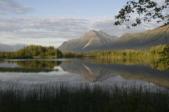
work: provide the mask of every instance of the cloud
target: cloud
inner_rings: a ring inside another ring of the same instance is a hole
[[[50,17],[46,18],[40,18],[34,17],[30,18],[26,17],[28,18],[12,18],[14,19],[7,18],[0,18],[0,36],[1,34],[0,41],[1,43],[10,44],[36,44],[57,46],[61,44],[63,41],[78,37],[89,30],[90,25],[90,21],[87,19],[67,18]]]
[[[92,26],[92,29],[95,29],[103,31],[111,35],[119,37],[124,34],[127,33],[142,32],[146,30],[152,29],[156,27],[160,26],[160,24],[156,24],[155,22],[148,23],[144,23],[136,27],[133,27],[129,29],[125,24],[121,25],[118,26],[114,25],[114,19],[108,19],[103,21],[99,21],[95,22]]]
[[[36,17],[17,17],[15,18],[0,18],[0,33],[1,37],[0,38],[0,42],[6,44],[36,44],[48,46],[54,46],[56,47],[63,43],[64,41],[72,39],[81,37],[82,35],[88,31],[93,29],[96,30],[101,30],[111,35],[119,36],[127,32],[137,32],[142,31],[156,27],[156,25],[154,24],[144,24],[137,28],[131,29],[127,29],[124,25],[122,26],[114,26],[113,23],[114,20],[110,18],[81,18],[75,18],[53,17],[40,18]]]
[[[17,14],[21,14],[26,12],[30,10],[30,8],[24,6],[19,3],[15,0],[0,0],[0,14],[13,14],[13,13]]]

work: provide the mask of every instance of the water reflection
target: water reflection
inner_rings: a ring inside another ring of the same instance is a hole
[[[114,63],[115,64],[99,63],[101,62],[85,59],[86,60],[76,59],[72,59],[70,60],[24,60],[10,61],[6,61],[0,62],[0,80],[4,80],[8,79],[17,81],[28,82],[33,82],[33,81],[37,83],[42,82],[49,82],[62,81],[75,83],[80,82],[81,82],[104,83],[109,85],[118,84],[118,85],[126,83],[131,86],[134,85],[140,85],[155,84],[164,87],[169,88],[169,71],[163,71],[149,67],[149,66],[138,64]]]
[[[57,69],[54,69],[55,67],[60,65],[61,63],[61,61],[56,61],[40,60],[12,60],[10,61],[0,62],[0,72],[46,72],[55,71],[53,70],[57,71]]]
[[[120,76],[128,80],[143,80],[149,82],[150,82],[169,88],[169,71],[161,71],[156,69],[152,69],[151,67],[144,65],[135,65],[117,64],[103,64],[101,63],[99,64],[92,61],[85,61],[79,60],[75,60],[68,63],[62,63],[61,66],[65,71],[67,71],[83,75],[87,80],[96,81],[103,81],[112,77],[113,76]]]
[[[122,59],[112,59],[114,58],[108,59],[104,59],[100,58],[102,59],[93,59],[91,61],[93,60],[93,62],[99,64],[99,63],[102,64],[116,64],[131,65],[145,65],[151,67],[153,69],[162,71],[166,71],[168,70],[169,72],[169,61],[166,59],[153,59],[155,58],[149,59],[144,59],[146,60],[135,58],[137,59],[124,59],[126,58]]]

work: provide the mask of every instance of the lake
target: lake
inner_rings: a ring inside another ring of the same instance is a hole
[[[157,89],[163,90],[167,90],[169,87],[169,70],[159,70],[151,67],[147,65],[139,64],[121,64],[113,63],[109,64],[103,63],[98,63],[98,61],[91,59],[66,59],[48,60],[40,59],[38,60],[8,60],[0,61],[0,88],[3,89],[11,88],[11,86],[20,89],[28,89],[37,88],[41,85],[54,85],[63,84],[67,86],[78,88],[79,85],[83,84],[87,84],[91,86],[96,85],[100,85],[104,87],[104,88],[115,87],[115,86],[120,87],[128,88],[129,87],[140,87],[147,88],[153,91]]]

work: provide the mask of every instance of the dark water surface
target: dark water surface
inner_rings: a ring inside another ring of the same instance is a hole
[[[62,59],[58,60],[10,60],[0,61],[0,88],[3,89],[13,86],[17,87],[21,89],[37,87],[37,85],[53,85],[61,83],[69,86],[78,87],[78,85],[83,84],[96,85],[94,84],[102,85],[105,87],[117,86],[122,87],[136,87],[151,88],[151,90],[158,89],[164,89],[169,88],[169,71],[165,70],[161,71],[150,67],[145,65],[134,64],[130,65],[122,64],[109,64],[95,63],[95,61],[87,59]]]

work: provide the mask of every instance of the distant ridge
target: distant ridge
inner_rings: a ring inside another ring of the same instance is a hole
[[[122,36],[118,39],[113,42],[111,48],[112,49],[130,49],[145,48],[150,47],[161,44],[169,44],[169,25],[167,25],[151,30],[145,31],[145,32],[129,34],[126,34]]]
[[[9,45],[0,43],[0,52],[7,51],[5,52],[9,51],[7,52],[12,51],[16,51],[25,47],[25,45],[19,44],[13,45]]]
[[[64,42],[59,48],[61,50],[65,52],[82,52],[98,50],[112,50],[131,49],[139,49],[146,48],[161,44],[169,44],[169,25],[165,25],[163,26],[162,26],[152,30],[148,30],[144,32],[138,33],[131,33],[125,34],[119,38],[111,36],[101,31],[95,31],[93,30],[86,33],[85,35],[78,39],[74,39],[69,41]]]

